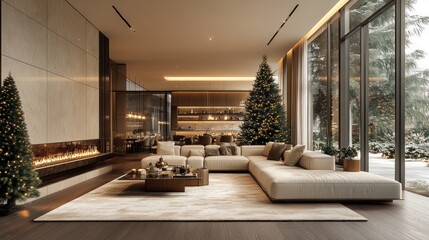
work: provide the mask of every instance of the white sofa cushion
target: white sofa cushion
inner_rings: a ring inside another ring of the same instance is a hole
[[[186,164],[190,166],[194,169],[203,168],[204,166],[204,157],[200,156],[191,156],[187,158],[186,163]]]
[[[246,157],[242,156],[210,156],[205,158],[204,163],[205,167],[209,169],[209,170],[220,171],[248,171],[248,164],[249,160]]]
[[[197,150],[205,152],[204,151],[204,146],[202,145],[184,145],[183,147],[182,145],[181,152],[181,156],[189,157],[191,154],[191,150]]]
[[[310,151],[306,151],[300,159],[298,163],[299,166],[305,169],[310,170],[335,170],[335,158],[326,154],[320,152]]]
[[[174,146],[175,143],[172,141],[158,141],[157,144],[157,154],[160,155],[175,155]]]
[[[263,156],[262,153],[265,147],[265,145],[243,145],[245,146],[241,146],[241,155],[244,156]]]

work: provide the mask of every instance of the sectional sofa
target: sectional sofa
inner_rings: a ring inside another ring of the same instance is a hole
[[[163,156],[164,160],[171,165],[189,165],[193,168],[205,167],[212,171],[231,172],[249,172],[273,202],[334,202],[357,201],[389,201],[402,199],[402,184],[394,180],[367,172],[357,172],[335,171],[335,158],[319,152],[305,151],[296,166],[287,166],[281,161],[273,161],[262,155],[264,145],[241,146],[236,156],[227,155],[221,156],[192,156],[191,152],[204,152],[209,148],[220,148],[216,145],[203,146],[199,145],[186,145],[181,147],[175,145],[175,155]],[[154,163],[159,160],[160,155],[153,155],[142,159],[142,167],[146,168],[150,162]]]

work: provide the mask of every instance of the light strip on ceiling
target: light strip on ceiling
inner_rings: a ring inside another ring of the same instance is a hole
[[[163,78],[168,81],[255,81],[256,78],[254,77],[167,77],[167,76]]]

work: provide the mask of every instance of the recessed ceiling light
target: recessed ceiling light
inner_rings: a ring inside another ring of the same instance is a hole
[[[255,81],[256,78],[254,77],[167,77],[167,76],[163,78],[168,81]]]
[[[211,37],[209,37],[209,41],[212,41],[214,39]]]

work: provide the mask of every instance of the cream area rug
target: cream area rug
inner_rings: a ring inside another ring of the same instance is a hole
[[[50,212],[33,221],[366,221],[367,219],[341,204],[335,203],[272,203],[250,174],[230,174],[212,173],[210,177],[208,186],[202,186],[186,187],[185,192],[157,193],[150,193],[144,192],[144,181],[139,182],[133,181],[114,180]]]

